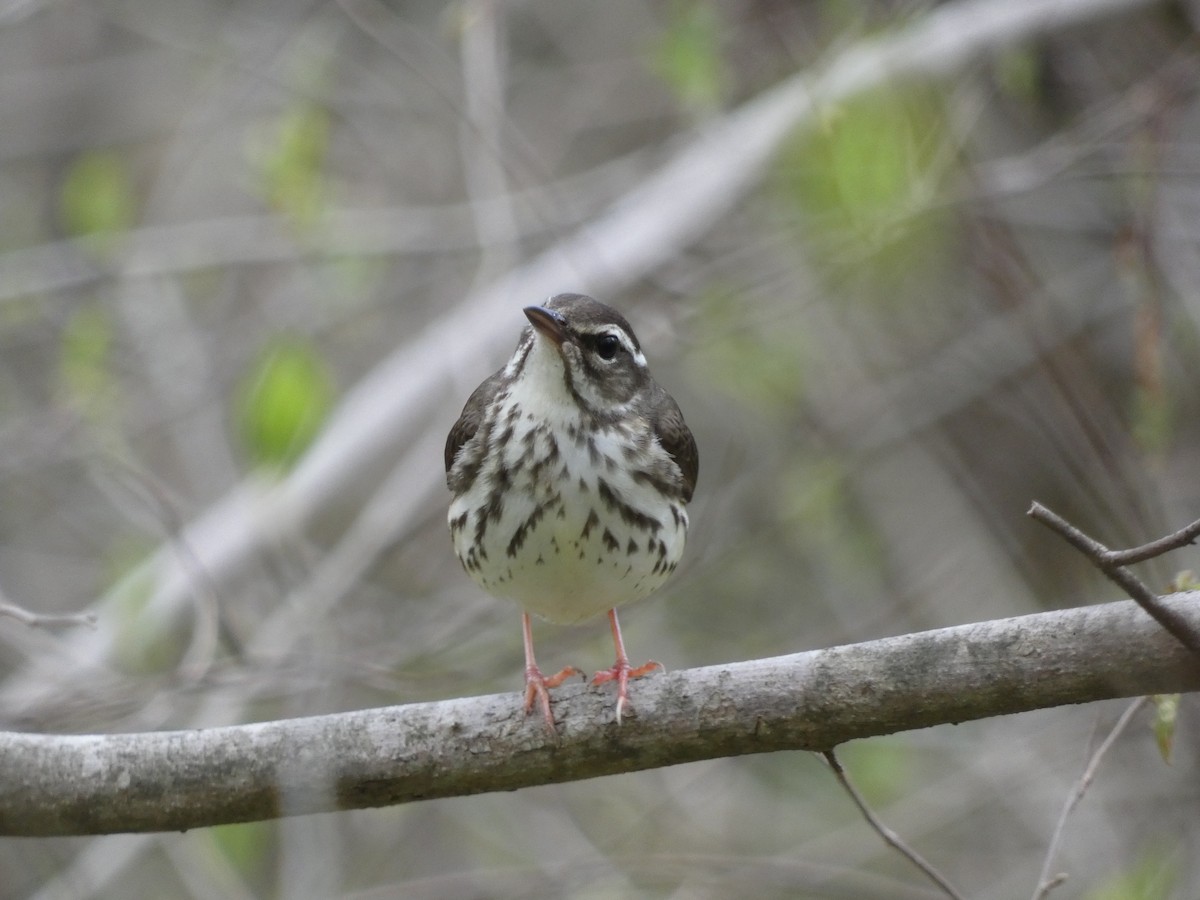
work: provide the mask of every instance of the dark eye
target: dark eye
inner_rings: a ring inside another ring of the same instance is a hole
[[[603,334],[597,337],[595,344],[596,351],[601,358],[605,360],[612,360],[617,354],[621,346],[620,340],[616,335],[610,334]]]

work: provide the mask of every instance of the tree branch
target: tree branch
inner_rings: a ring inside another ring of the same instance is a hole
[[[611,692],[576,684],[555,692],[562,742],[556,747],[539,720],[523,716],[519,695],[512,693],[204,730],[103,736],[0,735],[0,835],[60,835],[184,829],[279,816],[378,806],[562,782],[718,757],[782,750],[825,751],[852,739],[1066,704],[1200,688],[1200,662],[1130,601],[961,626],[774,658],[675,672],[638,681],[635,714],[616,727]],[[1200,626],[1200,591],[1159,598],[1177,615]]]
[[[1152,559],[1171,551],[1195,544],[1200,532],[1200,519],[1173,533],[1141,546],[1121,551],[1109,550],[1104,558],[1112,565],[1126,566]]]
[[[1173,534],[1145,545],[1125,551],[1113,551],[1089,536],[1043,505],[1035,501],[1028,512],[1030,517],[1052,529],[1087,557],[1105,576],[1118,585],[1168,632],[1194,653],[1200,654],[1200,630],[1187,619],[1174,613],[1150,588],[1124,566],[1134,561],[1143,561],[1192,541],[1191,525]]]

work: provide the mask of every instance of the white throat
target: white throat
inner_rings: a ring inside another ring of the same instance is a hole
[[[549,340],[535,333],[533,344],[524,362],[524,367],[510,389],[510,402],[514,401],[526,409],[539,409],[546,418],[578,419],[578,406],[567,387],[565,363],[556,346]]]

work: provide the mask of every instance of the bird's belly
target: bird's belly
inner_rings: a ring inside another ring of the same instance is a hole
[[[513,600],[531,613],[556,623],[572,624],[649,595],[671,575],[682,556],[687,530],[687,514],[681,502],[649,490],[618,471],[599,472],[585,468],[582,474],[568,461],[562,470],[571,476],[538,483],[517,474],[506,490],[501,510],[488,516],[486,481],[451,505],[450,518],[455,550],[467,571],[488,593]]]
[[[578,622],[627,603],[646,597],[660,586],[673,571],[683,550],[684,531],[669,526],[654,535],[626,527],[620,520],[588,526],[589,513],[544,521],[526,537],[525,547],[493,570],[480,585],[494,594],[516,601],[530,612],[551,621],[562,623]]]

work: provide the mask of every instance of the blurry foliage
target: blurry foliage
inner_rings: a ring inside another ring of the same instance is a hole
[[[1170,593],[1189,591],[1200,589],[1200,581],[1194,571],[1185,569],[1178,572],[1167,587],[1167,592]]]
[[[297,231],[306,232],[315,226],[328,203],[325,167],[330,141],[330,125],[328,112],[324,108],[301,99],[287,109],[251,150],[255,162],[259,189],[269,206],[287,219]]]
[[[112,424],[120,389],[113,374],[113,329],[109,314],[99,306],[85,306],[76,310],[67,322],[60,339],[58,363],[58,400],[85,417],[93,424]]]
[[[1039,57],[1036,51],[1029,47],[1018,47],[1009,49],[997,55],[993,63],[993,71],[997,84],[1003,93],[1023,103],[1036,103],[1041,93],[1042,72]]]
[[[161,629],[158,625],[149,623],[142,614],[153,594],[155,585],[150,574],[130,576],[151,549],[146,541],[119,534],[107,550],[106,570],[111,584],[120,584],[111,621],[117,632],[114,644],[114,661],[122,671],[139,676],[168,671],[178,663],[185,649],[184,638],[179,632]]]
[[[753,307],[749,307],[731,291],[713,289],[695,300],[698,312],[694,319],[693,331],[696,350],[687,359],[693,377],[737,400],[751,405],[762,414],[773,417],[796,407],[804,391],[804,371],[808,356],[801,328],[794,323],[782,322],[763,323]]]
[[[720,47],[723,31],[717,6],[706,0],[674,0],[670,6],[668,23],[659,43],[653,50],[651,64],[653,70],[673,91],[683,108],[697,114],[709,113],[718,108],[725,93],[728,78]]]
[[[1166,392],[1160,389],[1147,389],[1138,386],[1133,392],[1132,433],[1136,444],[1143,450],[1153,455],[1160,455],[1169,449],[1174,431],[1173,411]]]
[[[262,875],[269,864],[276,842],[276,837],[279,825],[275,822],[250,822],[213,827],[208,831],[214,842],[236,871],[244,877],[255,880]]]
[[[325,292],[320,300],[328,306],[349,310],[360,306],[365,299],[369,299],[381,284],[386,284],[391,270],[385,261],[368,256],[342,255],[329,260],[329,264],[323,269],[336,289]]]
[[[871,9],[869,5],[852,0],[823,0],[812,5],[819,10],[820,33],[829,35],[864,34],[869,31],[868,18],[879,11]],[[883,15],[879,20],[885,24],[890,21],[889,17]]]
[[[931,86],[890,86],[824,111],[821,126],[800,132],[787,143],[776,164],[773,195],[806,225],[800,236],[817,271],[833,276],[850,269],[863,275],[872,289],[863,296],[883,303],[894,299],[896,278],[920,272],[929,260],[940,258],[949,244],[951,218],[932,202],[946,173],[946,152],[950,141],[941,98]]]
[[[39,303],[39,298],[35,296],[16,297],[0,304],[0,336],[9,330],[17,334],[22,328],[31,326],[37,321],[40,314],[44,309],[44,305]]]
[[[1154,695],[1149,698],[1155,707],[1152,728],[1158,749],[1164,761],[1170,764],[1177,726],[1180,694],[1168,694],[1166,695]],[[1186,569],[1178,572],[1165,589],[1167,593],[1185,592],[1200,589],[1200,581],[1194,571]]]
[[[332,376],[326,364],[313,346],[299,338],[276,338],[266,346],[240,386],[236,402],[240,436],[244,448],[254,466],[286,470],[302,454],[319,431],[333,403],[334,391]]]
[[[915,779],[915,750],[907,745],[902,738],[878,738],[867,741],[855,741],[838,748],[838,756],[850,780],[870,806],[877,808],[896,802],[908,794]]]
[[[116,154],[96,151],[82,154],[67,170],[60,190],[59,203],[62,224],[69,236],[93,238],[93,247],[102,252],[108,250],[113,237],[127,230],[135,223],[137,216],[137,205],[131,177],[124,160]]]
[[[1170,764],[1176,729],[1180,694],[1169,694],[1167,695],[1155,695],[1150,698],[1154,706],[1154,716],[1152,726],[1158,748],[1164,761]]]
[[[1135,229],[1124,229],[1117,237],[1114,254],[1120,283],[1134,308],[1133,346],[1134,382],[1130,415],[1133,439],[1142,450],[1153,455],[1161,455],[1168,449],[1174,433],[1173,413],[1170,393],[1164,371],[1167,350],[1163,316],[1163,295],[1154,272],[1154,263],[1149,260],[1142,233]],[[1124,181],[1134,209],[1143,208],[1154,201],[1149,179],[1135,176]]]
[[[1165,851],[1154,849],[1145,852],[1140,859],[1128,870],[1112,877],[1104,884],[1085,893],[1084,900],[1160,900],[1173,896],[1173,887],[1177,880],[1177,866],[1168,859]]]
[[[843,578],[854,572],[876,569],[884,553],[877,534],[857,512],[851,477],[843,459],[833,455],[805,456],[797,454],[779,473],[776,495],[781,524],[796,546],[812,557],[818,558]]]
[[[808,527],[831,524],[843,516],[846,503],[847,473],[842,462],[833,456],[816,459],[794,459],[790,471],[784,475],[781,493],[782,497],[780,505],[789,520]]]

